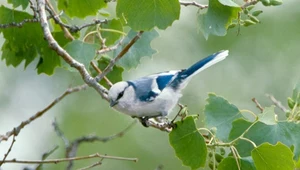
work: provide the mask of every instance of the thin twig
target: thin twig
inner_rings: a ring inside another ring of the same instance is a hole
[[[33,0],[29,0],[30,6],[31,10],[32,8],[33,14],[33,18],[37,18],[37,8],[35,7],[33,2],[31,1]]]
[[[281,102],[276,99],[273,95],[269,94],[265,94],[266,96],[267,97],[280,109],[284,112],[287,113],[289,110],[284,106],[283,106]]]
[[[252,100],[256,105],[256,106],[261,112],[262,113],[264,109],[263,108],[260,104],[256,99],[257,98],[252,98]]]
[[[0,142],[8,139],[11,135],[17,136],[21,130],[22,129],[27,125],[29,124],[36,119],[40,117],[46,112],[54,106],[65,97],[70,94],[74,92],[77,92],[87,88],[87,85],[81,85],[76,87],[67,89],[64,93],[53,101],[45,108],[29,118],[29,119],[22,122],[21,123],[21,124],[13,129],[14,130],[9,131],[4,135],[0,135]]]
[[[139,39],[140,39],[140,38],[144,31],[139,31],[136,35],[136,36],[132,38],[132,39],[122,50],[115,58],[111,60],[108,66],[103,70],[102,74],[100,74],[94,78],[98,82],[106,75],[111,71],[112,71],[112,69],[116,62],[124,56],[135,42]]]
[[[45,160],[46,159],[52,154],[59,148],[57,144],[56,146],[53,147],[55,148],[53,148],[42,155],[42,159],[40,160]],[[42,170],[42,168],[43,164],[39,164],[35,169],[36,170]]]
[[[7,152],[6,153],[5,155],[4,153],[4,158],[3,158],[1,163],[0,161],[0,168],[1,166],[6,159],[9,154],[10,153],[13,146],[16,140],[15,141],[15,136],[13,136],[13,139],[9,148]]]
[[[136,162],[139,160],[136,158],[121,157],[113,156],[101,155],[98,153],[90,155],[78,157],[64,158],[57,159],[39,160],[20,160],[14,159],[2,161],[0,161],[0,163],[14,163],[31,164],[56,164],[61,162],[65,162],[77,160],[82,160],[94,158],[101,158],[117,160],[130,161]]]
[[[95,64],[92,60],[90,63],[93,68],[95,69],[98,74],[101,74],[102,72]],[[105,78],[103,78],[108,86],[111,87],[113,85],[111,81],[105,76],[103,77]]]
[[[49,1],[50,0],[46,0],[47,8],[46,8],[49,12],[52,17],[53,15],[54,20],[59,23],[63,23],[62,22],[60,18],[55,11],[53,7]],[[68,29],[60,24],[59,24],[61,28],[64,32],[65,33],[65,37],[71,40],[75,40],[75,39],[70,33]]]
[[[37,18],[32,18],[34,19],[25,19],[21,21],[16,23],[16,22],[9,23],[5,24],[0,24],[0,28],[4,29],[6,28],[17,27],[21,28],[25,23],[35,23],[41,21]],[[49,19],[52,17],[47,17],[47,19]]]
[[[77,152],[79,145],[85,142],[97,142],[95,141],[102,142],[107,142],[114,139],[121,137],[131,128],[136,124],[136,121],[132,122],[131,124],[121,131],[113,135],[105,137],[101,137],[94,135],[83,136],[79,138],[78,138],[71,142],[66,138],[56,122],[55,120],[52,124],[54,126],[55,132],[56,132],[58,136],[62,138],[65,144],[66,150],[66,156],[67,158],[74,157],[77,155]],[[73,163],[73,161],[70,161],[67,167],[68,170],[71,169],[72,169]]]
[[[99,161],[95,163],[86,167],[84,167],[77,170],[85,170],[90,169],[94,167],[102,165],[102,161]]]
[[[198,3],[194,1],[180,1],[180,4],[184,6],[195,6],[199,8],[199,9],[203,9],[208,8],[208,5],[203,5]]]
[[[62,27],[60,28],[67,29],[65,28],[69,29],[70,32],[75,33],[79,31],[84,28],[95,25],[103,23],[107,23],[108,22],[107,19],[102,20],[96,19],[95,19],[90,23],[84,24],[80,26],[74,25],[73,26],[63,23],[59,17],[53,17],[54,21]],[[56,14],[52,7],[50,5],[48,9],[48,6],[46,6],[46,10],[50,13],[51,16],[56,16]],[[48,2],[48,0],[45,1]]]
[[[109,47],[103,48],[97,51],[97,52],[98,55],[102,54],[115,50],[121,45],[122,45],[122,43],[124,39],[123,37],[116,45]]]

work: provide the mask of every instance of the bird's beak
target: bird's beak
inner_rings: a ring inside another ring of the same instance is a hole
[[[110,107],[114,107],[117,103],[118,105],[118,101],[110,100]]]

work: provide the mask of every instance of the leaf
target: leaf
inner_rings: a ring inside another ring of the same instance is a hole
[[[152,29],[157,26],[159,29],[165,29],[173,23],[174,21],[179,19],[180,11],[180,4],[178,0],[158,0],[160,1],[154,0],[129,0],[131,1],[125,0],[118,0],[116,10],[117,16],[122,19],[125,19],[127,23],[133,30],[138,31],[142,30],[147,31]]]
[[[115,65],[112,69],[106,76],[113,84],[117,82],[122,81],[122,74],[124,70],[123,68]],[[106,56],[102,56],[97,62],[97,65],[99,69],[103,71],[110,62],[110,58]],[[93,77],[94,77],[99,74],[91,67],[90,66],[90,71]],[[99,83],[107,88],[109,88],[105,81],[102,79]]]
[[[230,132],[232,126],[232,122],[236,119],[242,117],[241,113],[240,112],[237,107],[232,104],[231,104],[225,99],[210,92],[209,97],[207,100],[208,104],[206,105],[205,106],[204,115],[205,113],[205,121],[204,121],[208,128],[211,128],[216,127],[217,129],[216,134],[217,138],[221,139],[223,141],[228,141],[228,136]]]
[[[29,3],[29,0],[7,0],[7,3],[9,3],[13,5],[13,8],[18,8],[16,7],[22,6],[23,11],[25,9],[26,9]]]
[[[290,147],[294,147],[294,153],[295,155],[293,159],[298,160],[300,153],[300,141],[299,143],[300,135],[300,124],[292,122],[285,121],[279,122],[273,125],[268,125],[262,122],[258,122],[254,125],[250,129],[244,136],[252,141],[257,145],[267,142],[273,144],[277,144],[275,143],[280,142]],[[236,138],[242,134],[252,123],[243,119],[237,119],[232,124],[232,129],[229,136],[229,139],[232,140]],[[241,156],[250,156],[251,151],[253,147],[249,142],[245,141],[239,141],[235,146]]]
[[[218,170],[239,170],[237,164],[236,159],[234,157],[230,156],[223,159],[218,166]],[[240,167],[241,170],[256,170],[254,163],[251,157],[243,157],[239,159],[238,159]]]
[[[238,18],[238,12],[241,11],[241,8],[234,5],[235,3],[229,0],[222,0],[221,3],[219,1],[215,0],[209,0],[209,6],[207,12],[198,16],[199,27],[205,38],[208,39],[208,38],[210,34],[220,36],[224,36],[226,35],[228,26],[233,22],[231,21]]]
[[[69,43],[64,47],[67,52],[76,60],[81,63],[85,65],[86,68],[88,68],[92,59],[95,57],[96,53],[95,53],[98,48],[99,50],[99,45],[95,44],[90,44],[77,40],[75,40]],[[77,71],[77,70],[73,68],[66,63],[64,63],[64,67],[69,70],[72,71]]]
[[[125,68],[126,69],[136,68],[140,62],[140,59],[145,56],[149,56],[150,57],[157,52],[153,49],[151,47],[151,41],[159,35],[156,30],[153,30],[149,32],[144,32],[141,37],[128,51],[117,63],[119,65]],[[114,56],[117,56],[121,51],[131,40],[137,33],[132,30],[128,33],[127,37],[125,37],[123,41],[122,46],[119,46],[117,50],[114,51]]]
[[[107,5],[105,0],[58,0],[58,9],[61,10],[62,10],[71,17],[75,17],[84,18],[87,16],[92,15],[96,15],[99,9],[106,7]]]
[[[272,145],[268,143],[265,143],[261,145],[254,149],[251,153],[253,159],[257,170],[267,170],[265,169],[274,170],[294,170],[295,165],[293,159],[293,154],[290,149],[286,146],[279,142],[275,145]]]
[[[1,59],[6,61],[7,66],[11,65],[17,67],[23,61],[25,61],[25,68],[36,58],[38,53],[41,56],[40,61],[37,66],[38,73],[45,73],[49,75],[53,74],[55,68],[60,65],[60,61],[59,57],[50,49],[48,43],[45,41],[43,41],[44,37],[39,23],[26,23],[20,28],[13,27],[5,29],[0,29],[0,33],[1,31],[5,40],[4,44],[1,49],[3,53]],[[0,9],[0,23],[3,24],[11,23],[13,22],[18,23],[26,19],[33,17],[27,13],[14,10],[1,6]]]
[[[264,108],[264,109],[263,113],[258,115],[260,121],[268,125],[272,125],[276,124],[275,114],[274,110],[275,106],[270,106],[272,107],[268,107]]]
[[[45,41],[41,43],[43,44],[42,45],[41,49],[38,49],[38,52],[40,56],[40,60],[37,66],[37,70],[38,74],[43,73],[50,75],[54,73],[54,70],[56,66],[60,66],[61,64],[61,59],[54,50],[50,49],[47,42]],[[52,34],[53,36],[60,46],[63,46],[69,42],[71,40],[67,40],[64,35],[64,32],[53,32]]]
[[[226,6],[236,7],[240,7],[240,6],[231,0],[218,0],[220,3]]]
[[[120,21],[121,20],[115,19],[111,19],[113,20],[109,20],[107,24],[101,24],[101,28],[105,29],[109,29],[112,30],[112,31],[101,31],[101,33],[102,37],[106,39],[106,43],[105,43],[107,46],[112,45],[123,35],[117,32],[113,32],[113,31],[114,30],[118,31],[123,32],[123,27]]]
[[[195,125],[195,122],[193,117],[192,116],[188,116],[187,118],[182,121],[180,121],[176,122],[177,127],[173,129],[169,135],[169,140],[171,145],[174,149],[178,158],[182,161],[184,165],[188,166],[192,169],[196,169],[200,167],[204,167],[205,165],[207,154],[207,150],[205,141],[201,134],[198,131]]]

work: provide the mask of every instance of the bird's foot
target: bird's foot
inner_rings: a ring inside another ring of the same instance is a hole
[[[146,117],[140,117],[138,118],[141,123],[144,127],[149,127],[149,117],[145,116]]]

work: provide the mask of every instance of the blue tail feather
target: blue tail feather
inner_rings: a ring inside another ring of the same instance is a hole
[[[177,76],[169,85],[175,89],[177,89],[181,83],[182,82],[193,75],[214,64],[224,59],[228,55],[228,51],[226,50],[225,52],[224,50],[213,54],[197,62],[187,69],[180,71]],[[202,70],[200,69],[203,68]]]

